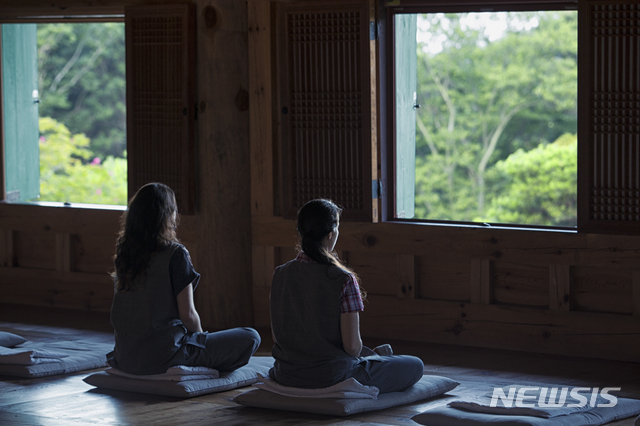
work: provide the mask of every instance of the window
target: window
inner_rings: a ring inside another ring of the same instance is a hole
[[[3,56],[4,132],[7,155],[7,200],[12,201],[34,200],[109,204],[126,204],[125,115],[124,29],[122,23],[37,24],[2,24]]]
[[[7,161],[7,200],[12,201],[55,201],[62,202],[125,205],[127,201],[126,160],[126,112],[124,25],[116,22],[102,23],[50,23],[2,24],[3,55],[4,131],[6,147],[18,154],[15,162]]]
[[[192,215],[195,211],[195,126],[196,112],[195,89],[195,6],[191,4],[124,7],[126,39],[126,154],[127,194],[133,194],[141,186],[149,182],[162,182],[172,187],[175,193],[180,213]],[[20,169],[24,163],[25,154],[17,150],[27,146],[33,147],[33,137],[6,138],[12,133],[11,126],[19,128],[20,121],[2,119],[3,143],[0,179],[2,184],[1,188],[6,200],[31,198],[23,197],[18,198],[11,185],[15,177],[26,176]],[[93,9],[97,16],[85,16],[86,10],[71,7],[61,13],[72,13],[67,16],[26,19],[45,21],[86,21],[99,22],[111,19],[114,8],[106,8],[107,14],[101,15],[99,6]],[[40,94],[29,88],[28,96],[23,94],[25,108],[30,105],[32,114]],[[2,93],[4,97],[10,91],[3,81]],[[6,101],[1,103],[5,111],[9,109]],[[89,157],[90,163],[99,161]],[[31,164],[31,171],[39,169]],[[50,13],[50,7],[42,10]],[[102,109],[107,109],[114,105],[107,105]],[[30,41],[31,51],[35,44]],[[73,16],[80,12],[84,16]],[[82,155],[71,155],[74,159]],[[16,114],[18,119],[24,115]],[[19,77],[23,74],[13,73]]]
[[[552,10],[511,10],[473,11],[457,8],[412,8],[392,9],[393,42],[395,108],[394,115],[394,201],[393,217],[398,218],[522,225],[573,227],[577,226],[577,144],[578,12],[563,5]]]

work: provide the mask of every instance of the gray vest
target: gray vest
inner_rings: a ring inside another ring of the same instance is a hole
[[[343,284],[347,277],[346,273],[334,266],[315,263],[305,263],[293,260],[276,268],[273,278],[270,301],[272,327],[277,341],[272,351],[275,361],[272,373],[277,381],[283,385],[307,388],[319,388],[332,385],[350,377],[347,373],[357,365],[358,359],[347,354],[343,349],[340,325],[340,300]]]
[[[155,374],[164,373],[171,364],[170,360],[181,350],[183,338],[188,332],[179,318],[176,296],[174,296],[169,272],[169,262],[178,245],[174,244],[167,249],[152,256],[144,277],[138,277],[142,282],[142,287],[133,291],[115,293],[111,311],[111,322],[115,331],[115,346],[113,358],[109,360],[110,365],[131,374]]]

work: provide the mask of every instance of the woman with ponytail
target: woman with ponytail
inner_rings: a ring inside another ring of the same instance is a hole
[[[352,378],[365,385],[377,387],[381,393],[401,391],[417,382],[423,375],[423,362],[417,357],[393,355],[388,345],[372,350],[362,346],[359,325],[359,312],[364,310],[363,299],[366,295],[360,287],[357,275],[339,260],[334,248],[338,238],[341,208],[325,198],[308,201],[298,212],[297,227],[300,239],[297,258],[276,268],[274,272],[270,297],[271,323],[274,344],[272,353],[276,361],[270,373],[272,379],[285,386],[304,388],[324,388]]]
[[[112,275],[115,282],[115,291],[111,312],[111,320],[115,333],[115,348],[107,357],[109,365],[130,374],[139,375],[163,374],[171,367],[179,365],[208,367],[222,371],[231,371],[246,364],[260,344],[260,335],[253,328],[237,328],[210,333],[203,331],[199,315],[194,306],[193,293],[198,285],[201,276],[195,271],[187,249],[177,240],[176,233],[178,219],[175,195],[169,187],[160,183],[150,183],[140,188],[131,200],[122,218],[122,227],[116,244],[115,271]]]

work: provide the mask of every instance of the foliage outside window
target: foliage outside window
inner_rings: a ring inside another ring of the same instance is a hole
[[[7,167],[7,174],[17,171],[20,176],[10,176],[11,186],[7,191],[9,201],[21,201],[25,200],[124,205],[127,201],[125,40],[123,23],[48,23],[44,24],[3,24],[3,34],[10,35],[11,39],[3,40],[3,89],[12,96],[4,96],[5,116],[5,148],[19,152],[5,160],[23,163],[16,168]],[[22,75],[30,75],[33,69],[38,76],[32,82]],[[22,179],[32,182],[35,173],[35,190],[30,182],[24,189]],[[33,127],[35,133],[21,131],[25,126]],[[39,131],[39,142],[31,141]],[[30,157],[40,158],[34,162]],[[34,111],[36,120],[31,119]]]
[[[397,100],[396,127],[405,115],[415,116],[415,184],[414,214],[405,216],[418,219],[575,227],[577,211],[577,11],[547,11],[535,12],[434,13],[414,15],[395,15],[396,40],[401,39],[403,31],[415,29],[415,49],[417,53],[414,71],[396,64],[396,90],[406,90],[407,73],[416,72],[413,106]],[[401,152],[406,138],[399,129],[396,138],[397,152]],[[396,43],[396,61],[403,56],[403,46]],[[403,167],[398,159],[396,171],[402,174]],[[397,177],[396,187],[407,184]],[[397,206],[396,217],[404,217],[401,211]]]
[[[124,25],[120,23],[101,23],[61,24],[38,24],[38,77],[41,96],[40,112],[41,186],[40,200],[103,204],[126,204],[127,197],[126,170],[126,93]]]

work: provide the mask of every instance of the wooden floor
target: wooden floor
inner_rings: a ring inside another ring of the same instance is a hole
[[[444,404],[452,398],[445,397],[377,412],[341,418],[257,409],[239,406],[231,400],[247,388],[187,399],[178,399],[123,392],[97,390],[81,381],[91,372],[36,379],[16,379],[0,376],[0,425],[171,425],[186,424],[190,426],[205,425],[335,425],[348,426],[368,424],[377,425],[418,425],[410,418],[436,404]],[[420,345],[392,342],[395,352],[417,355],[424,359],[426,374],[444,375],[463,383],[451,393],[478,388],[517,384],[553,383],[559,385],[597,387],[621,387],[616,396],[640,399],[640,364],[577,358],[558,357],[506,351],[424,344]],[[0,321],[40,324],[110,332],[108,315],[42,308],[29,308],[0,304]],[[634,418],[609,423],[618,426],[632,426]],[[266,341],[259,349],[262,354],[270,354],[270,342]],[[267,341],[268,330],[260,330],[263,337]],[[382,342],[365,341],[372,347]]]

